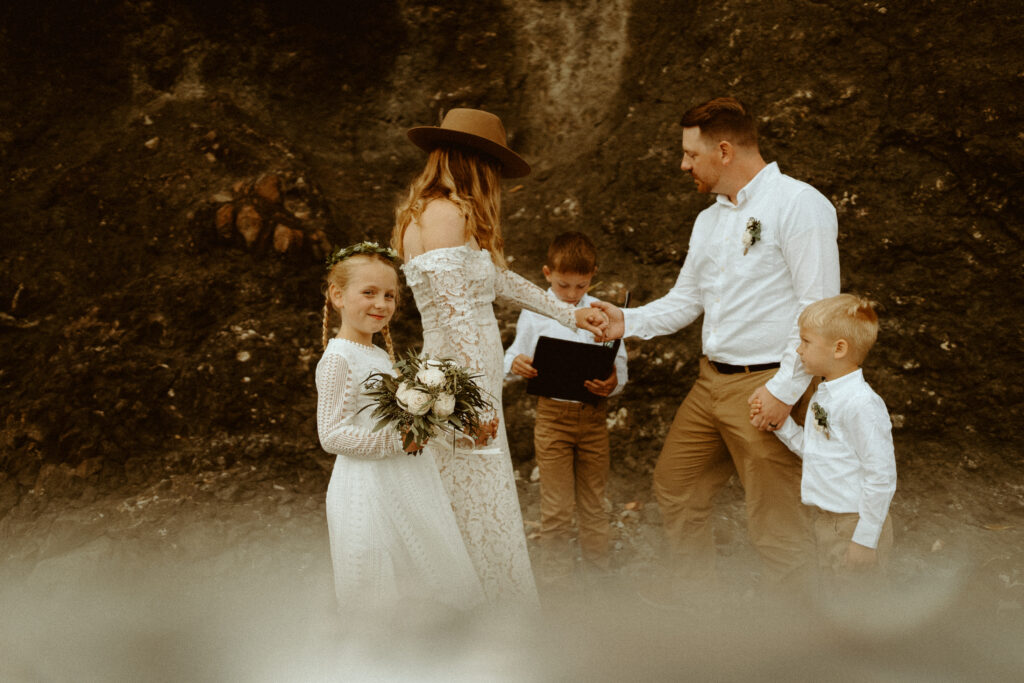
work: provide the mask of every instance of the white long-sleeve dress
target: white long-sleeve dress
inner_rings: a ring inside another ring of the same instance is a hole
[[[428,251],[409,260],[403,268],[422,318],[425,355],[437,358],[451,358],[479,376],[482,387],[489,393],[501,422],[492,448],[480,449],[457,448],[439,439],[429,443],[427,450],[432,452],[453,505],[458,525],[489,602],[497,603],[537,604],[537,595],[529,559],[501,406],[503,379],[503,347],[493,309],[495,298],[504,299],[554,319],[576,330],[574,306],[549,298],[543,289],[508,270],[495,267],[488,252],[464,245]]]
[[[371,404],[361,385],[373,372],[392,372],[392,365],[385,350],[337,338],[331,339],[316,369],[318,435],[324,450],[337,456],[326,495],[326,510],[337,598],[340,607],[373,610],[395,608],[399,602],[436,603],[464,610],[484,602],[481,586],[463,541],[435,463],[429,450],[414,456],[403,451],[399,432],[388,428],[373,432],[372,409],[359,410]]]

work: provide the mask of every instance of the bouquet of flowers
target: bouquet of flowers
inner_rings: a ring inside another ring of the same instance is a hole
[[[440,429],[452,428],[472,437],[479,431],[481,413],[492,408],[491,402],[484,397],[485,392],[473,381],[476,377],[450,359],[437,359],[421,358],[410,352],[394,364],[397,376],[384,373],[374,373],[364,381],[365,393],[375,401],[372,417],[377,418],[374,432],[390,425],[403,433],[403,447],[407,448],[414,443],[422,445]]]

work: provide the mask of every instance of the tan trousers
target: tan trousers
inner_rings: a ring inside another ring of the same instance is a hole
[[[600,566],[606,566],[610,531],[608,516],[603,507],[604,492],[608,480],[610,460],[607,424],[607,402],[603,400],[594,406],[539,397],[534,433],[536,458],[540,476],[541,545],[556,553],[566,553],[572,533],[572,521],[574,509],[577,517],[579,544],[583,558]]]
[[[889,514],[885,519],[876,549],[878,567],[860,572],[852,572],[843,565],[845,555],[859,520],[858,513],[838,513],[812,508],[814,519],[813,528],[819,566],[825,589],[833,589],[847,581],[857,582],[859,578],[865,578],[868,582],[879,579],[884,573],[893,544],[893,525]]]
[[[772,433],[759,431],[750,424],[748,397],[774,375],[775,369],[752,373],[720,374],[702,356],[699,377],[678,410],[667,435],[655,469],[653,486],[661,511],[676,578],[687,580],[713,579],[715,546],[709,521],[714,496],[736,472],[744,489],[748,520],[748,536],[764,561],[767,577],[772,584],[784,581],[809,581],[813,570],[813,545],[808,510],[800,502],[801,463]],[[802,422],[808,399],[814,388],[814,383],[791,411],[794,418]]]

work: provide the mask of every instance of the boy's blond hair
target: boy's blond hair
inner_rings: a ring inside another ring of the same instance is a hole
[[[847,293],[817,301],[807,306],[800,315],[798,321],[800,327],[813,330],[832,340],[845,339],[850,346],[850,359],[860,365],[877,339],[878,327],[878,318],[870,301],[862,297]]]

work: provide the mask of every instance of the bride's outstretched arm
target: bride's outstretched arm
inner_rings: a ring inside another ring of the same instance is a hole
[[[495,293],[497,298],[510,301],[522,307],[553,319],[570,329],[583,328],[598,336],[602,335],[607,322],[607,316],[600,309],[588,307],[576,307],[571,304],[555,300],[541,288],[510,270],[498,267],[495,285]]]

